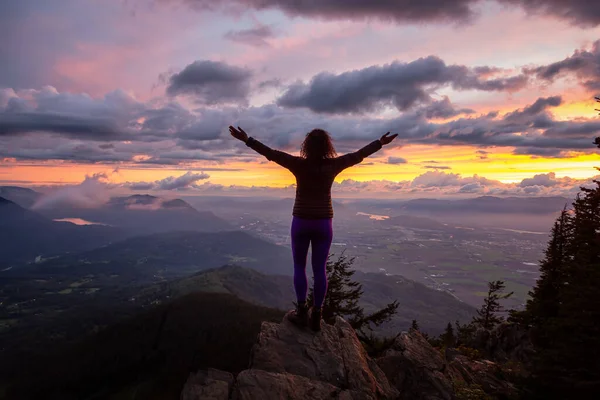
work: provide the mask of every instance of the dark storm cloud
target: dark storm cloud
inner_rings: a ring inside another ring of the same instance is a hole
[[[264,47],[269,45],[266,39],[273,37],[274,35],[272,28],[266,25],[261,25],[261,26],[253,28],[235,31],[230,31],[225,34],[224,38],[234,42],[245,44],[258,47]]]
[[[540,14],[549,15],[567,21],[573,25],[585,27],[593,27],[600,24],[600,2],[593,0],[495,0],[502,4],[518,5],[531,14]]]
[[[596,91],[600,90],[600,39],[593,43],[591,50],[579,49],[574,51],[572,55],[560,61],[543,66],[527,69],[527,72],[536,76],[540,79],[551,81],[567,73],[571,73],[577,76],[584,87],[591,91]],[[595,1],[593,2],[595,8],[600,9],[600,2]],[[600,14],[597,19],[600,21]]]
[[[141,103],[119,90],[96,99],[86,95],[60,93],[50,87],[37,91],[0,91],[0,157],[35,160],[65,160],[81,162],[115,163],[124,162],[146,165],[180,165],[202,161],[221,163],[233,159],[240,161],[256,160],[256,155],[249,149],[230,139],[226,128],[230,125],[239,126],[272,147],[295,153],[307,132],[318,126],[332,133],[339,154],[354,151],[388,131],[400,134],[390,147],[415,144],[451,146],[456,145],[470,145],[478,147],[514,147],[517,153],[535,156],[560,157],[575,151],[591,152],[595,148],[592,144],[594,138],[600,136],[600,122],[596,119],[556,120],[550,111],[561,103],[560,96],[541,98],[526,107],[501,115],[497,112],[459,118],[446,122],[432,122],[430,116],[469,113],[469,109],[458,109],[446,98],[428,103],[404,112],[391,119],[350,116],[339,118],[301,108],[290,109],[271,104],[258,107],[230,107],[187,109],[174,101],[163,103]],[[476,156],[487,157],[485,150],[478,150]],[[441,166],[431,163],[422,163],[438,170]],[[390,158],[387,162],[400,163],[400,158]],[[431,113],[437,106],[445,112]],[[457,76],[445,71],[441,76]]]
[[[0,136],[7,135],[15,135],[32,132],[50,132],[76,138],[86,137],[95,140],[113,140],[121,136],[121,132],[115,121],[109,118],[105,118],[36,112],[20,112],[16,113],[8,112],[0,113]]]
[[[168,79],[168,84],[166,92],[169,96],[184,95],[191,95],[199,103],[209,105],[213,105],[225,103],[247,104],[249,93],[250,95],[250,81],[253,73],[250,70],[243,68],[216,61],[205,60],[203,61],[196,61],[188,65],[181,71],[172,75]]]
[[[556,158],[561,158],[565,157],[565,152],[558,148],[545,148],[525,147],[515,148],[512,154],[521,155],[530,155],[535,157]]]
[[[447,96],[443,100],[435,101],[428,105],[422,108],[420,111],[423,112],[426,117],[430,119],[439,118],[448,118],[456,116],[462,114],[471,114],[476,112],[472,109],[466,108],[457,109],[451,102]]]
[[[391,104],[400,110],[406,110],[417,104],[427,104],[432,102],[429,92],[434,89],[449,85],[458,90],[509,91],[519,90],[527,84],[527,77],[523,75],[506,78],[487,80],[480,78],[481,73],[462,65],[446,65],[443,60],[434,55],[407,63],[395,62],[381,66],[373,66],[336,75],[329,73],[321,73],[313,77],[309,83],[298,82],[289,86],[286,91],[277,101],[278,105],[291,108],[300,107],[323,113],[357,113],[373,111]]]
[[[556,107],[562,104],[562,100],[561,96],[554,96],[552,97],[542,98],[538,98],[534,103],[526,107],[522,110],[518,110],[510,113],[504,118],[507,120],[517,120],[523,117],[530,117],[538,114],[550,107]]]
[[[325,19],[350,19],[355,20],[376,19],[397,22],[436,22],[440,21],[459,22],[467,21],[474,15],[470,6],[478,0],[427,0],[406,2],[395,0],[366,1],[362,0],[329,0],[325,1],[303,0],[225,0],[217,2],[210,0],[161,0],[165,2],[184,2],[199,10],[210,10],[227,9],[240,10],[251,8],[258,10],[277,9],[292,17],[298,16]]]
[[[556,125],[558,121],[555,121],[547,110],[552,107],[556,107],[562,104],[562,98],[559,96],[551,96],[553,97],[539,98],[532,104],[524,108],[510,112],[503,117],[505,130],[512,126],[519,130],[524,125],[539,129],[547,129]]]
[[[22,142],[17,146],[12,146],[8,149],[0,150],[0,157],[14,158],[18,160],[61,160],[74,161],[82,163],[104,163],[123,162],[130,161],[133,154],[126,152],[117,152],[112,148],[104,149],[91,143],[83,143],[64,140],[60,141],[50,139],[46,140],[37,139],[37,143],[31,143],[31,141]]]
[[[180,2],[186,3],[198,10],[229,10],[238,13],[249,8],[257,10],[277,9],[292,17],[308,17],[331,20],[360,20],[373,19],[397,23],[426,22],[440,22],[463,23],[473,20],[476,14],[475,6],[482,4],[482,0],[433,0],[411,1],[387,0],[372,1],[358,0],[329,0],[325,1],[303,0],[224,0],[220,1],[208,0],[160,0],[165,3]],[[573,25],[585,27],[593,27],[600,24],[600,4],[593,0],[495,0],[501,4],[518,6],[531,14],[549,15],[568,22]]]
[[[600,120],[590,120],[588,121],[556,121],[553,125],[544,132],[544,136],[552,138],[588,138],[592,138],[600,132]]]

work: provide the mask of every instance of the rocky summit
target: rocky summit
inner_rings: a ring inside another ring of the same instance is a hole
[[[191,374],[183,389],[181,400],[230,400],[329,399],[352,400],[399,399],[457,399],[458,391],[474,387],[493,398],[511,398],[515,393],[515,388],[502,379],[498,367],[491,361],[474,361],[462,355],[449,352],[444,355],[434,348],[416,331],[404,332],[397,337],[393,345],[379,358],[373,359],[366,353],[353,328],[342,318],[338,317],[333,325],[323,323],[319,333],[296,327],[284,317],[281,323],[264,322],[252,351],[249,367],[235,377],[229,373],[212,369],[199,371]]]

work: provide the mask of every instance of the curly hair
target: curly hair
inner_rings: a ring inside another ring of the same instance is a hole
[[[303,158],[310,159],[330,159],[336,157],[337,155],[330,136],[328,132],[322,129],[314,129],[307,134],[301,146],[300,154]]]

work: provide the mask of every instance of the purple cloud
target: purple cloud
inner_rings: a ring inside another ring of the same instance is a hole
[[[274,33],[271,27],[267,25],[261,25],[257,27],[234,31],[235,30],[228,31],[224,36],[224,38],[229,40],[235,42],[252,46],[260,47],[264,47],[269,46],[269,43],[265,40],[274,37]]]
[[[308,83],[298,82],[289,86],[281,97],[277,99],[277,104],[283,107],[294,108],[307,108],[315,112],[335,114],[360,113],[375,111],[387,106],[393,106],[400,110],[407,110],[418,104],[428,104],[433,102],[429,92],[449,85],[458,90],[504,91],[511,92],[524,88],[527,82],[525,74],[507,78],[489,79],[483,78],[480,70],[460,65],[447,65],[441,58],[430,56],[407,63],[395,62],[381,66],[373,66],[362,69],[339,74],[321,73],[313,77]],[[428,112],[431,116],[456,115],[456,111],[451,108],[449,102],[434,105]]]
[[[168,79],[168,85],[166,91],[167,95],[171,96],[182,95],[191,95],[197,103],[208,105],[224,104],[247,104],[250,91],[250,81],[253,74],[250,70],[220,62],[205,60],[203,61],[196,61],[188,65],[181,71],[172,75]]]

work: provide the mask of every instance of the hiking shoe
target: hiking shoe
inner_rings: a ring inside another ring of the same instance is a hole
[[[308,309],[305,303],[299,303],[296,307],[296,309],[289,312],[287,316],[288,320],[294,324],[300,327],[306,327],[308,324]]]
[[[316,331],[320,331],[321,325],[322,314],[322,310],[321,309],[311,308],[309,319],[309,325],[312,330],[316,332]]]

